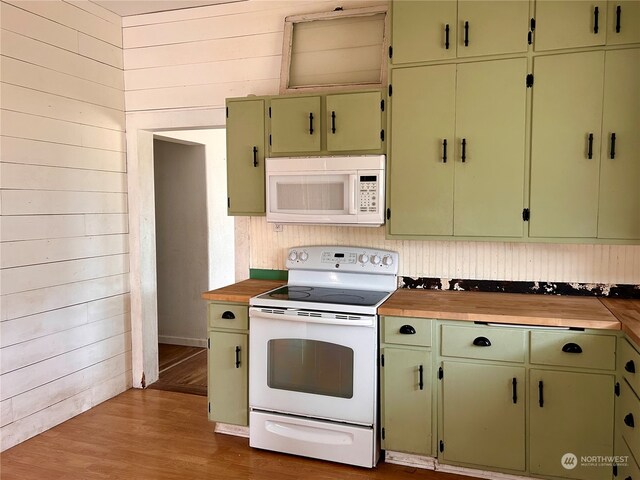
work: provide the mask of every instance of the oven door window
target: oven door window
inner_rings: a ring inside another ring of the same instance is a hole
[[[337,344],[313,340],[301,339],[273,339],[268,341],[267,370],[267,381],[269,388],[343,398],[353,398],[353,379],[354,351],[350,348]]]

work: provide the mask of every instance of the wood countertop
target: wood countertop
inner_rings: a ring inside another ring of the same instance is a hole
[[[602,298],[600,301],[603,303],[622,324],[622,329],[629,337],[633,341],[640,347],[640,300],[634,300]]]
[[[579,297],[497,293],[444,291],[399,289],[377,310],[380,315],[411,316],[455,320],[493,322],[499,323],[620,330],[621,325],[617,318],[595,297]]]
[[[275,280],[267,280],[249,279],[227,286],[202,293],[201,297],[206,300],[219,301],[227,301],[231,302],[248,303],[250,298],[257,295],[285,284],[285,281]]]

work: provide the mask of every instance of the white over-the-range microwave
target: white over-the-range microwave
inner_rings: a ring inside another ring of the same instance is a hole
[[[366,155],[362,156],[297,157],[266,158],[266,172],[266,185],[267,221],[274,223],[291,223],[378,226],[384,224],[385,174],[385,155]]]

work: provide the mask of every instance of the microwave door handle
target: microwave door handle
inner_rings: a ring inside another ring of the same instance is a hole
[[[357,174],[352,174],[348,177],[350,178],[351,192],[351,197],[349,209],[349,214],[353,215],[357,214]]]

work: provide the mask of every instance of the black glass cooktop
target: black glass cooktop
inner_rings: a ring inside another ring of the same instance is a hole
[[[388,296],[390,292],[334,288],[301,286],[285,286],[258,296],[261,299],[269,299],[289,301],[307,302],[345,305],[364,306],[374,306]]]

